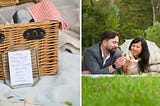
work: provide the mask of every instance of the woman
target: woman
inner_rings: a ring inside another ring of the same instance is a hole
[[[147,44],[147,42],[145,41],[146,40],[140,37],[139,37],[135,38],[135,39],[131,41],[131,43],[129,47],[130,53],[131,51],[132,57],[131,55],[128,59],[126,58],[127,59],[126,63],[122,68],[123,72],[129,74],[138,74],[146,72],[149,64],[149,58],[150,56]]]

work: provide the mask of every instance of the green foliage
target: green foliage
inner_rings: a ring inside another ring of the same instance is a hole
[[[160,46],[159,31],[160,30],[159,26],[154,26],[155,28],[150,27],[153,23],[153,6],[151,2],[151,0],[98,0],[100,1],[92,0],[82,0],[82,43],[83,51],[85,47],[88,47],[98,42],[99,42],[100,36],[99,36],[104,30],[108,29],[112,29],[120,32],[120,44],[122,44],[123,43],[125,39],[136,38],[134,37],[140,36],[148,39],[154,41]],[[155,9],[156,20],[160,20],[159,15],[160,17],[160,1],[156,0],[153,0]],[[150,29],[152,29],[152,31],[146,31]]]
[[[83,76],[82,79],[82,105],[85,106],[159,106],[160,104],[159,100],[160,96],[160,88],[159,90],[160,82],[159,84],[160,79],[159,76],[150,76],[140,77],[128,76],[122,75],[124,76],[103,77],[95,78],[87,77]]]
[[[117,30],[118,28],[120,19],[119,14],[119,10],[116,5],[111,2],[109,8],[108,15],[109,13],[108,17],[106,21],[107,23],[105,24],[109,26],[107,27],[110,28]]]
[[[149,0],[121,0],[121,2],[119,4],[120,11],[120,15],[121,19],[120,18],[120,23],[122,26],[128,24],[132,24],[132,27],[135,29],[139,29],[143,30],[147,28],[148,26],[152,25],[152,10],[151,1]]]
[[[145,30],[146,34],[146,38],[154,42],[160,47],[160,23],[158,22],[156,22],[153,26],[147,27],[149,28]]]
[[[82,46],[84,47],[88,47],[94,44],[99,42],[100,40],[100,36],[99,36],[104,30],[109,29],[118,29],[119,23],[119,11],[117,7],[109,0],[93,1],[94,4],[90,3],[91,2],[87,0],[83,0],[82,5]]]
[[[138,36],[145,37],[144,35],[144,31],[140,29],[134,29],[132,24],[128,23],[130,24],[128,24],[121,26],[120,30],[119,28],[120,36],[120,44],[122,44],[125,40],[126,39],[132,39]]]
[[[160,0],[150,0],[153,1],[153,5],[155,10],[155,21],[159,21],[160,23]]]
[[[120,12],[120,24],[119,31],[121,36],[120,37],[120,44],[122,44],[123,43],[125,39],[136,38],[134,37],[140,36],[145,38],[146,37],[144,31],[146,28],[152,25],[152,10],[151,1],[149,0],[145,1],[147,0],[140,0],[142,1],[136,0],[121,0],[118,5]]]

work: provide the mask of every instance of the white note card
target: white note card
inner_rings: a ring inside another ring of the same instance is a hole
[[[8,52],[9,66],[10,75],[11,85],[27,84],[33,83],[32,65],[31,60],[31,54],[30,50],[22,50],[24,51],[20,51]]]

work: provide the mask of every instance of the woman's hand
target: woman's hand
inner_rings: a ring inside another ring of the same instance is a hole
[[[128,66],[132,65],[133,61],[130,59],[126,59],[126,66]]]
[[[125,63],[122,67],[122,70],[125,74],[130,75],[130,67],[133,63],[133,60],[132,59],[124,58],[126,59]]]

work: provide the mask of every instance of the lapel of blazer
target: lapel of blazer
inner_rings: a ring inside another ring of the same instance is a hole
[[[101,48],[101,44],[99,43],[98,47],[97,51],[98,49],[98,60],[100,64],[100,67],[103,68],[103,60]]]
[[[105,67],[111,64],[112,63],[112,59],[113,55],[110,55],[110,57],[103,66],[103,60],[104,62],[102,55],[101,46],[100,42],[97,50],[98,50],[97,54],[98,52],[97,56],[98,54],[97,58],[98,56],[98,61],[100,65],[101,68]]]

